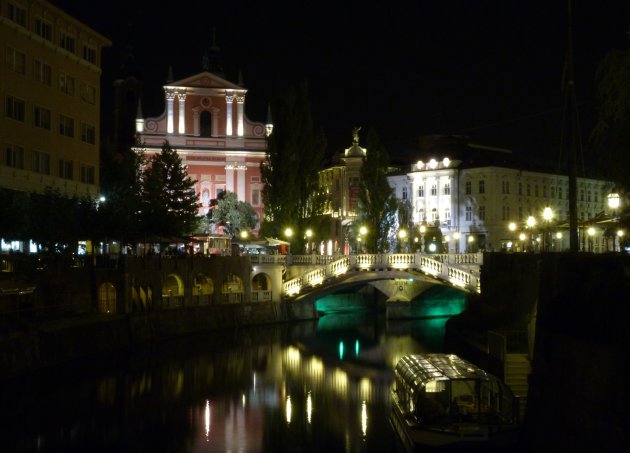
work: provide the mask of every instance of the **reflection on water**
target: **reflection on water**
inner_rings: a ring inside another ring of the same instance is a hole
[[[327,315],[317,322],[255,328],[166,342],[132,354],[95,376],[85,377],[95,367],[95,363],[84,363],[70,369],[52,371],[41,378],[4,391],[0,451],[31,452],[63,451],[68,452],[220,452],[367,451],[382,452],[395,451],[395,438],[388,422],[393,363],[403,354],[422,351],[438,351],[441,347],[445,318],[394,322],[372,314]]]

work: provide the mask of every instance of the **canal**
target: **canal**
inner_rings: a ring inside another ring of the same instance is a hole
[[[31,376],[2,390],[0,450],[10,452],[260,452],[397,452],[397,441],[388,421],[393,365],[402,354],[427,351],[441,351],[446,317],[398,321],[386,320],[381,313],[328,313],[318,321],[232,330],[162,342],[120,355],[83,362]]]

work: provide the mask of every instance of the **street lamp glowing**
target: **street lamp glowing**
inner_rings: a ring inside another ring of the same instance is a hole
[[[422,234],[426,233],[426,227],[425,225],[421,225],[420,228],[420,233],[422,233]]]
[[[587,231],[588,235],[591,236],[591,237],[595,235],[595,229],[593,227],[589,227]]]
[[[616,210],[620,205],[620,197],[618,193],[609,193],[607,197],[608,205],[612,210]]]
[[[407,237],[407,233],[406,230],[402,229],[401,229],[398,234],[399,238],[401,239],[405,239]]]
[[[525,241],[526,239],[526,235],[524,233],[520,233],[519,236],[519,240],[521,241]]]
[[[460,234],[459,232],[455,232],[453,233],[453,237],[455,240],[459,240],[460,238]]]
[[[562,232],[557,232],[556,234],[556,238],[558,239],[562,239],[563,235]]]
[[[475,238],[474,240],[474,236],[469,236],[468,238],[468,242],[470,243],[474,242]]]
[[[529,216],[526,221],[526,224],[528,228],[533,228],[536,224],[536,220],[533,216]]]
[[[240,238],[245,240],[246,239],[248,238],[248,232],[245,230],[244,230],[240,232]]]
[[[287,238],[291,238],[293,234],[293,230],[290,228],[286,228],[284,232],[284,233]]]
[[[618,230],[617,232],[617,236],[621,238],[621,236],[622,238],[625,234],[623,230]]]
[[[514,222],[510,222],[508,226],[509,230],[512,232],[514,232],[515,231],[517,227],[515,223]]]
[[[313,233],[311,229],[307,229],[305,233],[307,238],[309,238],[310,239],[313,235]]]
[[[547,222],[548,222],[552,219],[553,215],[553,212],[551,208],[549,207],[545,207],[543,211],[543,219]]]
[[[365,226],[361,226],[359,230],[360,235],[362,235],[362,236],[367,234],[367,228]]]

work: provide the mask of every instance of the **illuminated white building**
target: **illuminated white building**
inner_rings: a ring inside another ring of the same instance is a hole
[[[546,232],[547,250],[561,251],[569,248],[569,240],[567,227],[569,216],[568,176],[538,171],[519,169],[509,165],[483,164],[476,165],[447,157],[438,153],[434,157],[415,163],[405,172],[387,177],[399,200],[409,200],[412,208],[414,225],[439,226],[445,240],[445,245],[451,253],[484,250],[490,251],[534,249],[542,250],[541,238]],[[580,227],[580,249],[605,252],[606,246],[602,227],[597,228],[597,233],[590,237],[586,234],[587,227],[604,214],[611,214],[607,202],[607,196],[613,188],[612,182],[578,177],[577,210]],[[542,214],[545,207],[551,208],[552,218],[546,221]],[[526,228],[526,219],[531,216],[537,221],[535,226]],[[509,228],[510,223],[514,223],[513,230]]]

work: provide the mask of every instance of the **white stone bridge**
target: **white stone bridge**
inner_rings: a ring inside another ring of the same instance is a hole
[[[398,253],[396,254],[363,254],[334,256],[312,255],[251,255],[251,263],[258,266],[283,264],[284,268],[283,296],[293,298],[318,289],[323,286],[341,284],[344,276],[355,277],[358,273],[365,272],[365,278],[370,280],[391,279],[404,273],[425,275],[428,282],[452,286],[468,292],[480,293],[480,268],[484,254],[440,254]]]

